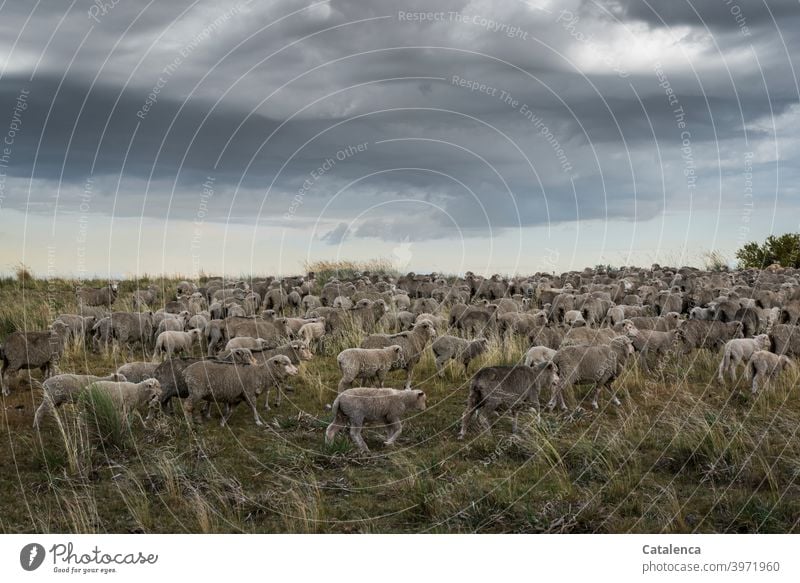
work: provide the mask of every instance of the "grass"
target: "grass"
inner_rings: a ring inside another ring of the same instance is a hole
[[[650,377],[632,365],[615,385],[623,406],[616,408],[604,394],[597,413],[588,406],[589,387],[576,387],[569,397],[570,412],[521,415],[521,432],[512,436],[508,417],[493,419],[492,434],[483,434],[474,423],[465,441],[455,440],[468,389],[459,366],[449,366],[443,379],[437,378],[431,354],[426,354],[414,374],[415,384],[428,392],[429,409],[408,419],[395,449],[383,447],[381,431],[369,428],[365,433],[372,454],[360,455],[344,434],[327,447],[323,436],[340,375],[333,356],[340,348],[359,342],[363,332],[351,328],[344,339],[327,342],[324,354],[305,364],[279,409],[261,413],[266,426],[256,427],[246,406],[240,406],[224,429],[215,420],[190,429],[181,414],[160,416],[144,425],[139,418],[122,419],[90,390],[76,406],[65,405],[36,432],[30,426],[41,396],[29,378],[39,379],[39,372],[22,372],[12,383],[12,395],[0,401],[0,531],[94,533],[255,532],[795,532],[799,530],[800,410],[795,388],[799,378],[789,375],[753,399],[744,386],[722,387],[714,379],[717,356],[701,350],[687,359],[667,358]],[[56,311],[74,311],[74,281],[25,281],[25,302],[20,301],[22,282],[9,278],[0,282],[0,338],[16,328],[41,329]],[[125,350],[99,354],[71,345],[59,365],[63,371],[106,374],[122,364]],[[488,351],[470,366],[472,372],[485,363],[517,362],[526,347],[523,342],[491,340]],[[129,301],[136,282],[123,282],[121,301]],[[402,387],[402,373],[390,373],[388,386]],[[177,280],[153,280],[173,291]]]

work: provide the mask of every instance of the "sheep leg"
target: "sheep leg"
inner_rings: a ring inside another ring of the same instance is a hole
[[[739,362],[738,357],[732,357],[730,361],[729,372],[731,378],[731,382],[736,383],[737,369]]]
[[[446,360],[440,356],[437,356],[435,362],[438,377],[443,379],[444,375],[444,368]]]
[[[325,440],[328,445],[333,441],[340,430],[344,429],[344,424],[339,423],[339,419],[338,414],[331,423],[326,430],[325,436]]]
[[[271,410],[269,402],[269,394],[270,388],[268,387],[265,391],[265,410],[267,411]]]
[[[256,426],[261,426],[264,424],[259,415],[257,407],[257,399],[256,395],[252,395],[245,391],[245,399],[250,407],[253,413],[254,418]],[[269,395],[267,390],[267,409],[268,407],[268,399]]]
[[[402,425],[399,419],[393,419],[389,420],[387,438],[384,442],[385,445],[390,446],[394,444],[396,440],[402,432]]]
[[[350,434],[352,439],[356,444],[360,451],[365,453],[370,451],[361,434],[362,428],[362,424],[351,420]]]
[[[53,410],[53,403],[52,399],[49,394],[45,393],[43,401],[37,409],[35,413],[33,427],[38,429],[41,420],[44,415]]]
[[[276,388],[277,396],[276,403],[276,407],[280,407],[283,390],[281,383],[277,383],[275,386]]]
[[[187,423],[192,424],[194,421],[194,401],[190,395],[183,403],[183,409],[184,413]]]
[[[516,434],[518,431],[518,424],[519,410],[515,410],[512,419],[512,434]]]
[[[478,412],[478,419],[483,429],[487,434],[491,434],[491,424],[485,411],[482,410]]]
[[[412,377],[412,373],[413,367],[409,365],[406,369],[406,380],[404,388],[406,390],[411,390]]]
[[[467,406],[462,416],[461,428],[457,438],[460,440],[464,438],[470,421],[477,409],[478,405],[478,401],[477,397],[470,393]]]
[[[229,419],[233,412],[234,407],[229,403],[225,403],[225,410],[221,417],[220,426],[225,427]]]

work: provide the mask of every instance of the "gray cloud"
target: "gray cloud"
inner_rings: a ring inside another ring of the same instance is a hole
[[[276,227],[319,224],[318,239],[333,246],[355,237],[399,241],[482,235],[522,226],[596,219],[647,220],[675,207],[742,205],[728,189],[741,177],[746,152],[754,152],[753,165],[761,186],[755,196],[772,197],[779,187],[775,148],[779,149],[782,179],[797,175],[796,148],[770,121],[794,122],[798,97],[790,56],[798,51],[800,11],[794,1],[741,6],[749,36],[725,2],[648,3],[631,1],[575,2],[540,10],[520,1],[493,6],[462,2],[363,2],[342,0],[302,11],[300,3],[161,2],[146,8],[122,1],[96,22],[87,17],[91,2],[79,2],[66,14],[67,7],[35,9],[21,1],[6,2],[0,12],[0,52],[6,63],[0,83],[0,137],[5,133],[21,89],[31,92],[7,167],[3,207],[45,214],[78,212],[91,184],[91,213],[194,220],[202,209],[205,221],[265,222]],[[411,23],[398,14],[441,11],[441,20]],[[782,190],[781,204],[797,206],[796,188]],[[203,185],[212,180],[213,196],[203,201]]]

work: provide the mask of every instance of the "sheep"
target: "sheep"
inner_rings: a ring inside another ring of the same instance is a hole
[[[775,324],[771,329],[769,333],[771,341],[771,351],[779,355],[796,356],[800,356],[800,326],[789,324]]]
[[[352,385],[354,379],[360,379],[363,383],[376,377],[379,387],[383,386],[385,377],[389,370],[397,366],[402,360],[403,354],[401,345],[391,345],[384,348],[353,348],[345,349],[337,355],[337,363],[342,374],[342,377],[338,385],[338,392],[341,393]]]
[[[535,346],[530,348],[529,348],[524,357],[524,365],[530,367],[552,360],[557,351],[551,348],[544,346]]]
[[[159,356],[165,352],[167,357],[171,357],[176,352],[191,352],[192,345],[194,341],[200,342],[202,335],[202,331],[198,329],[193,329],[187,332],[173,331],[166,331],[159,334],[155,345],[153,358],[156,363],[159,359]]]
[[[242,318],[247,317],[247,313],[245,309],[241,306],[237,304],[230,304],[227,309],[227,317],[240,317]]]
[[[14,374],[23,369],[29,369],[40,368],[45,378],[58,373],[58,362],[63,352],[65,340],[69,334],[65,325],[60,322],[55,322],[48,331],[13,332],[7,336],[4,343],[0,348],[0,357],[2,361],[2,371],[0,375],[0,387],[2,387],[2,395],[7,396],[11,393],[7,380],[8,375]]]
[[[263,339],[247,337],[239,337],[233,338],[227,342],[223,351],[229,351],[235,348],[245,348],[254,352],[257,351],[262,351],[270,348],[270,343]]]
[[[76,291],[76,297],[79,306],[103,306],[110,307],[116,300],[118,293],[118,285],[114,282],[110,282],[107,286],[100,288],[89,288],[79,287]]]
[[[649,374],[650,370],[648,360],[648,356],[652,353],[662,357],[666,356],[676,343],[677,339],[677,333],[675,330],[667,332],[656,330],[638,330],[631,325],[626,331],[626,335],[631,339],[635,351],[639,353],[639,362],[643,371]]]
[[[306,324],[316,322],[315,318],[310,319],[302,318],[296,318],[284,317],[276,319],[276,323],[280,326],[283,326],[285,330],[285,335],[289,337],[299,337],[299,330]]]
[[[153,337],[153,314],[150,312],[134,313],[124,312],[113,312],[110,317],[111,319],[111,337],[115,339],[120,346],[130,346],[134,343],[139,342],[143,349],[150,345]]]
[[[776,377],[783,371],[787,369],[795,369],[794,365],[787,356],[775,354],[766,350],[758,350],[752,354],[747,366],[747,371],[749,379],[751,383],[751,394],[756,394],[760,387]]]
[[[447,327],[447,320],[445,317],[428,313],[423,313],[418,315],[415,319],[414,323],[421,322],[419,321],[425,320],[429,321],[434,327],[437,331],[441,330],[445,330]]]
[[[349,298],[344,296],[337,296],[332,303],[332,307],[337,308],[347,309],[351,309],[354,305],[353,301]]]
[[[391,335],[375,334],[368,336],[361,344],[361,348],[384,348],[396,344],[402,346],[403,358],[395,367],[405,369],[406,373],[406,381],[405,386],[406,390],[410,390],[413,371],[414,366],[418,363],[425,348],[430,341],[436,337],[436,331],[429,321],[423,321],[414,325],[411,331]]]
[[[298,365],[303,361],[309,361],[313,359],[313,354],[310,350],[308,344],[302,340],[293,340],[288,343],[278,347],[254,353],[254,356],[262,360],[268,359],[278,355],[286,355],[294,365]]]
[[[706,308],[700,307],[693,307],[689,313],[689,319],[698,320],[703,320],[708,321],[713,320],[713,308],[707,307]]]
[[[582,327],[587,325],[582,314],[580,310],[567,310],[564,315],[564,322],[566,326],[573,328]]]
[[[637,329],[641,330],[650,329],[648,330],[668,331],[673,330],[681,325],[680,313],[675,312],[670,312],[660,316],[652,317],[642,316],[629,318]]]
[[[257,411],[257,396],[266,391],[266,410],[270,410],[269,401],[269,391],[272,386],[276,386],[278,390],[278,406],[281,394],[280,385],[286,378],[298,374],[298,370],[286,356],[280,355],[269,359],[265,364],[245,365],[232,364],[209,361],[198,362],[187,367],[183,374],[189,394],[183,405],[185,415],[188,421],[192,422],[195,405],[202,400],[225,404],[226,408],[221,421],[222,427],[226,424],[235,406],[244,400],[250,406],[257,426],[264,425]]]
[[[191,316],[187,324],[188,328],[190,329],[194,328],[205,329],[209,319],[205,314],[196,314]]]
[[[611,386],[613,382],[621,373],[628,356],[633,353],[633,346],[631,340],[625,336],[618,336],[611,341],[610,345],[592,346],[588,345],[568,346],[560,348],[554,356],[552,362],[556,364],[560,379],[556,384],[551,398],[548,404],[548,409],[553,409],[558,401],[562,410],[566,410],[566,405],[563,398],[563,393],[566,388],[575,384],[590,382],[594,384],[595,388],[592,403],[594,409],[598,408],[598,399],[601,388],[606,386],[611,392]],[[619,399],[612,393],[612,403],[619,405]]]
[[[301,303],[303,307],[307,311],[315,309],[322,306],[322,302],[318,296],[311,295],[307,295],[302,298]]]
[[[161,396],[161,386],[157,379],[151,378],[138,383],[110,381],[97,381],[91,384],[90,388],[106,393],[122,414],[126,415],[141,408],[145,405],[151,410],[159,407]]]
[[[512,432],[517,433],[519,410],[532,404],[539,411],[539,394],[542,388],[554,386],[559,381],[558,368],[551,360],[534,366],[494,366],[481,368],[473,377],[470,384],[470,390],[466,408],[461,419],[461,427],[458,437],[459,441],[465,437],[470,420],[476,413],[487,434],[491,431],[487,416],[499,408],[513,411]]]
[[[727,322],[696,320],[690,320],[682,321],[681,326],[677,329],[676,334],[678,345],[682,346],[682,353],[687,354],[694,348],[704,348],[714,351],[720,348],[729,340],[735,338],[742,338],[742,325],[738,322]]]
[[[440,378],[444,376],[444,367],[449,360],[458,360],[463,364],[465,374],[468,374],[468,370],[471,360],[486,352],[488,339],[481,337],[471,341],[454,336],[448,335],[444,335],[435,339],[432,345],[432,350],[434,354],[437,373]]]
[[[88,332],[92,329],[97,319],[93,316],[84,316],[76,314],[62,314],[56,317],[55,322],[61,322],[67,327],[69,334],[69,339],[80,340],[82,343],[88,336]]]
[[[132,362],[121,365],[117,370],[117,374],[123,375],[128,382],[138,383],[148,378],[154,378],[154,372],[159,365],[159,363],[147,362]]]
[[[38,428],[43,416],[59,407],[65,403],[73,403],[82,389],[97,381],[107,381],[124,382],[128,379],[123,375],[115,373],[106,376],[63,374],[52,376],[40,384],[44,392],[42,402],[35,412],[33,427]]]
[[[333,420],[326,430],[325,437],[326,444],[331,444],[339,431],[350,424],[350,436],[361,452],[368,452],[369,449],[361,434],[365,422],[385,423],[387,428],[387,437],[383,444],[391,447],[402,432],[401,418],[408,411],[424,411],[426,407],[426,395],[422,390],[407,391],[388,388],[358,387],[349,389],[338,395],[332,406]]]
[[[721,384],[724,383],[724,376],[727,371],[733,383],[736,378],[736,369],[738,364],[743,363],[747,364],[754,353],[760,350],[767,350],[770,346],[770,339],[768,335],[764,334],[751,338],[741,338],[729,340],[724,347],[723,356],[718,369],[718,380]]]
[[[156,337],[166,331],[186,331],[186,327],[190,316],[188,310],[175,315],[168,315],[162,319],[157,326],[155,334]]]
[[[140,289],[134,290],[132,298],[133,306],[136,309],[146,308],[153,305],[157,300],[159,296],[159,288],[154,285],[150,285],[145,289]]]
[[[162,389],[161,405],[163,410],[171,401],[174,397],[184,398],[188,397],[189,393],[183,373],[187,367],[197,362],[202,362],[203,358],[185,357],[178,358],[168,358],[157,367],[153,373],[153,378],[159,379]],[[227,353],[220,355],[209,361],[242,365],[249,364],[258,364],[248,349],[233,349]]]
[[[310,320],[301,326],[298,332],[298,336],[310,346],[313,344],[318,344],[321,339],[325,334],[325,318],[316,318],[318,319]]]

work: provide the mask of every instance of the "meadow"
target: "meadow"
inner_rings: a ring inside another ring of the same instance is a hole
[[[146,423],[138,416],[122,420],[100,404],[63,407],[36,432],[31,422],[42,395],[30,378],[41,380],[38,372],[23,371],[12,383],[12,395],[0,400],[0,531],[7,533],[251,533],[459,533],[800,532],[800,404],[796,395],[797,373],[790,374],[754,398],[743,380],[737,386],[722,386],[714,379],[719,357],[706,351],[664,359],[652,375],[645,377],[634,363],[614,385],[623,405],[615,408],[604,395],[596,412],[586,400],[590,387],[577,387],[569,397],[570,411],[526,414],[519,433],[512,436],[509,418],[497,418],[489,435],[474,425],[464,442],[455,440],[467,396],[468,380],[459,369],[449,366],[444,379],[437,378],[429,349],[415,371],[414,385],[428,394],[428,410],[407,418],[395,448],[381,446],[382,431],[365,431],[372,453],[360,455],[344,434],[328,447],[323,438],[339,378],[335,357],[340,348],[357,345],[364,333],[351,328],[342,341],[332,342],[303,367],[279,408],[261,414],[267,425],[257,428],[246,406],[239,406],[226,428],[213,421],[191,427],[181,414],[164,414]],[[75,312],[74,280],[39,280],[25,275],[0,279],[0,339],[14,330],[43,330],[57,314]],[[150,356],[120,348],[98,355],[82,345],[69,346],[59,365],[62,372],[106,374],[126,362]],[[492,339],[490,348],[470,370],[482,365],[517,362],[527,347],[522,341]],[[130,310],[134,281],[123,281],[116,310]],[[142,278],[138,284],[156,283],[172,298],[178,279]],[[402,372],[392,372],[386,386],[402,388]]]

